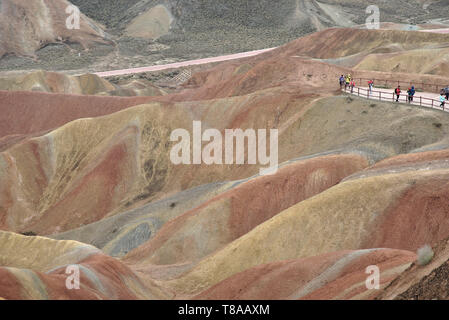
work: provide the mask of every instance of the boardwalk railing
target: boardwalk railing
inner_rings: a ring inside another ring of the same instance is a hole
[[[397,80],[379,79],[358,78],[354,78],[355,84],[362,87],[368,84],[368,81],[373,80],[375,85],[379,87],[381,86],[387,88],[395,88],[398,86],[406,87],[408,88],[414,86],[420,91],[427,92],[440,93],[443,88],[448,87],[449,83],[443,84],[432,84],[421,82],[409,82]]]
[[[404,103],[409,103],[409,98],[408,94],[401,94],[397,100],[397,95],[394,92],[390,93],[383,92],[381,91],[371,90],[363,88],[355,87],[351,89],[349,86],[344,89],[345,92],[354,94],[358,96],[381,101],[397,102]],[[436,108],[441,109],[445,112],[445,104],[441,108],[441,103],[439,100],[427,98],[415,95],[410,103],[410,104],[417,105],[424,107]]]

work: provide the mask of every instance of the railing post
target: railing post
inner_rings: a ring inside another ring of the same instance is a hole
[[[422,96],[420,96],[420,106],[422,106]]]
[[[434,99],[432,99],[432,108],[434,108]]]

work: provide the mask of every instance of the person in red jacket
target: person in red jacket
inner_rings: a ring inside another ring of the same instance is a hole
[[[374,85],[374,81],[373,80],[369,80],[368,83],[369,88],[369,92],[372,93],[373,87]]]
[[[399,100],[401,92],[401,87],[399,86],[395,89],[395,93],[397,97],[396,102],[399,102]]]

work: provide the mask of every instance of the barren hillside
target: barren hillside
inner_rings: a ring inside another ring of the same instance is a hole
[[[150,65],[280,46],[306,34],[332,27],[349,27],[357,25],[363,25],[370,14],[366,12],[367,2],[357,0],[335,1],[336,0],[308,1],[303,0],[263,1],[220,1],[136,0],[127,1],[119,0],[102,1],[96,0],[72,0],[90,20],[83,16],[84,27],[76,33],[64,31],[65,13],[63,6],[67,4],[66,0],[61,0],[57,3],[53,4],[48,8],[53,15],[58,13],[58,18],[53,18],[52,31],[39,31],[34,39],[42,38],[41,43],[26,37],[20,48],[11,48],[11,43],[6,51],[20,56],[10,56],[0,60],[0,70],[24,69],[67,70],[77,69],[101,71],[111,67],[117,69],[132,66]],[[413,29],[426,28],[425,24],[443,26],[447,24],[444,19],[447,9],[441,1],[407,1],[401,0],[392,2],[376,1],[369,3],[380,8],[381,22],[403,23]],[[41,12],[43,8],[34,8],[19,1],[7,0],[6,4],[10,3],[19,8],[21,2],[25,15],[30,14],[30,20],[43,18],[31,15],[32,11]],[[94,46],[88,51],[84,50],[92,40],[105,37],[109,38],[114,41],[114,46]],[[7,26],[18,22],[9,22],[1,27],[10,31]],[[8,21],[16,16],[12,14],[4,19]],[[34,57],[35,59],[24,58],[24,55]],[[70,48],[61,44],[70,44]],[[81,46],[73,45],[81,42]]]
[[[7,54],[14,55],[35,57],[35,52],[52,43],[75,43],[79,44],[84,48],[92,47],[95,43],[112,44],[111,41],[107,40],[107,36],[99,25],[82,14],[81,18],[79,30],[71,30],[66,27],[66,22],[68,15],[66,15],[66,9],[71,3],[65,0],[44,1],[5,0],[1,2],[0,21],[0,58]]]
[[[277,49],[257,56],[204,67],[171,92],[138,97],[92,96],[86,94],[104,94],[138,87],[137,83],[114,84],[94,76],[69,77],[61,74],[43,72],[3,79],[0,103],[0,217],[1,267],[0,296],[7,299],[247,299],[376,299],[388,294],[398,282],[404,290],[395,289],[394,294],[405,297],[433,283],[413,275],[416,250],[426,244],[436,246],[449,237],[447,180],[449,176],[448,160],[449,118],[447,112],[342,95],[336,82],[340,74],[349,72],[361,77],[377,76],[412,81],[440,82],[449,80],[441,76],[349,69],[316,57],[340,57],[381,49],[395,44],[405,51],[445,44],[448,36],[398,31],[375,31],[355,29],[330,29],[297,40]],[[230,128],[278,130],[278,170],[272,175],[260,175],[261,164],[221,164],[176,165],[169,159],[173,143],[169,134],[180,127],[193,135],[193,121],[201,121],[203,128],[216,128],[220,133]],[[66,291],[60,281],[66,264],[81,265],[83,289],[75,294]],[[369,291],[365,285],[365,268],[374,263],[382,269],[381,291]],[[33,282],[24,276],[28,271],[34,276]],[[140,83],[141,88],[154,86],[148,83]],[[335,41],[319,42],[324,37]]]
[[[231,300],[235,299],[288,300],[345,299],[448,299],[449,179],[449,114],[444,104],[416,105],[427,97],[438,99],[438,85],[449,83],[448,66],[449,34],[431,29],[443,27],[444,1],[373,1],[380,7],[384,20],[381,31],[364,28],[366,2],[361,0],[279,1],[72,0],[84,12],[81,30],[68,32],[63,26],[66,1],[1,0],[0,37],[0,69],[8,71],[0,75],[0,299],[68,299]],[[363,87],[344,92],[337,82],[342,73],[365,79],[380,79],[388,97],[383,100],[380,92],[362,97]],[[386,81],[417,85],[415,103],[405,102],[405,94],[396,103]],[[168,62],[261,48],[280,46],[260,52],[172,65]],[[80,290],[70,290],[66,282],[67,270],[75,267],[80,273]],[[366,285],[368,267],[379,267],[379,289],[373,290]],[[152,68],[129,69],[147,63]],[[54,72],[54,69],[73,69],[69,72]],[[119,72],[97,73],[120,68]],[[428,255],[423,263],[423,248]]]

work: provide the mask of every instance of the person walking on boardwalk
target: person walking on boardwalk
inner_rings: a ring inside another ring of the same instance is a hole
[[[374,81],[373,80],[369,80],[368,82],[369,88],[369,93],[371,94],[373,90],[374,85]]]
[[[351,77],[350,73],[349,75],[348,73],[345,78],[345,91],[349,86],[350,88]]]
[[[399,102],[400,95],[401,93],[401,89],[400,84],[395,90],[394,94],[395,92],[397,99],[396,97],[396,102]]]
[[[408,103],[412,103],[414,98],[414,96],[416,92],[415,87],[413,86],[407,90],[408,96]]]
[[[350,83],[351,93],[355,92],[354,91],[355,84],[354,80],[351,80]]]
[[[344,75],[340,75],[342,76],[339,78],[340,88],[340,90],[342,90],[344,85],[345,85],[345,79]]]
[[[444,92],[446,97],[446,100],[449,100],[449,85],[444,88]]]
[[[441,101],[440,108],[441,106],[444,110],[446,100],[445,95],[442,93],[440,96],[440,103]]]

